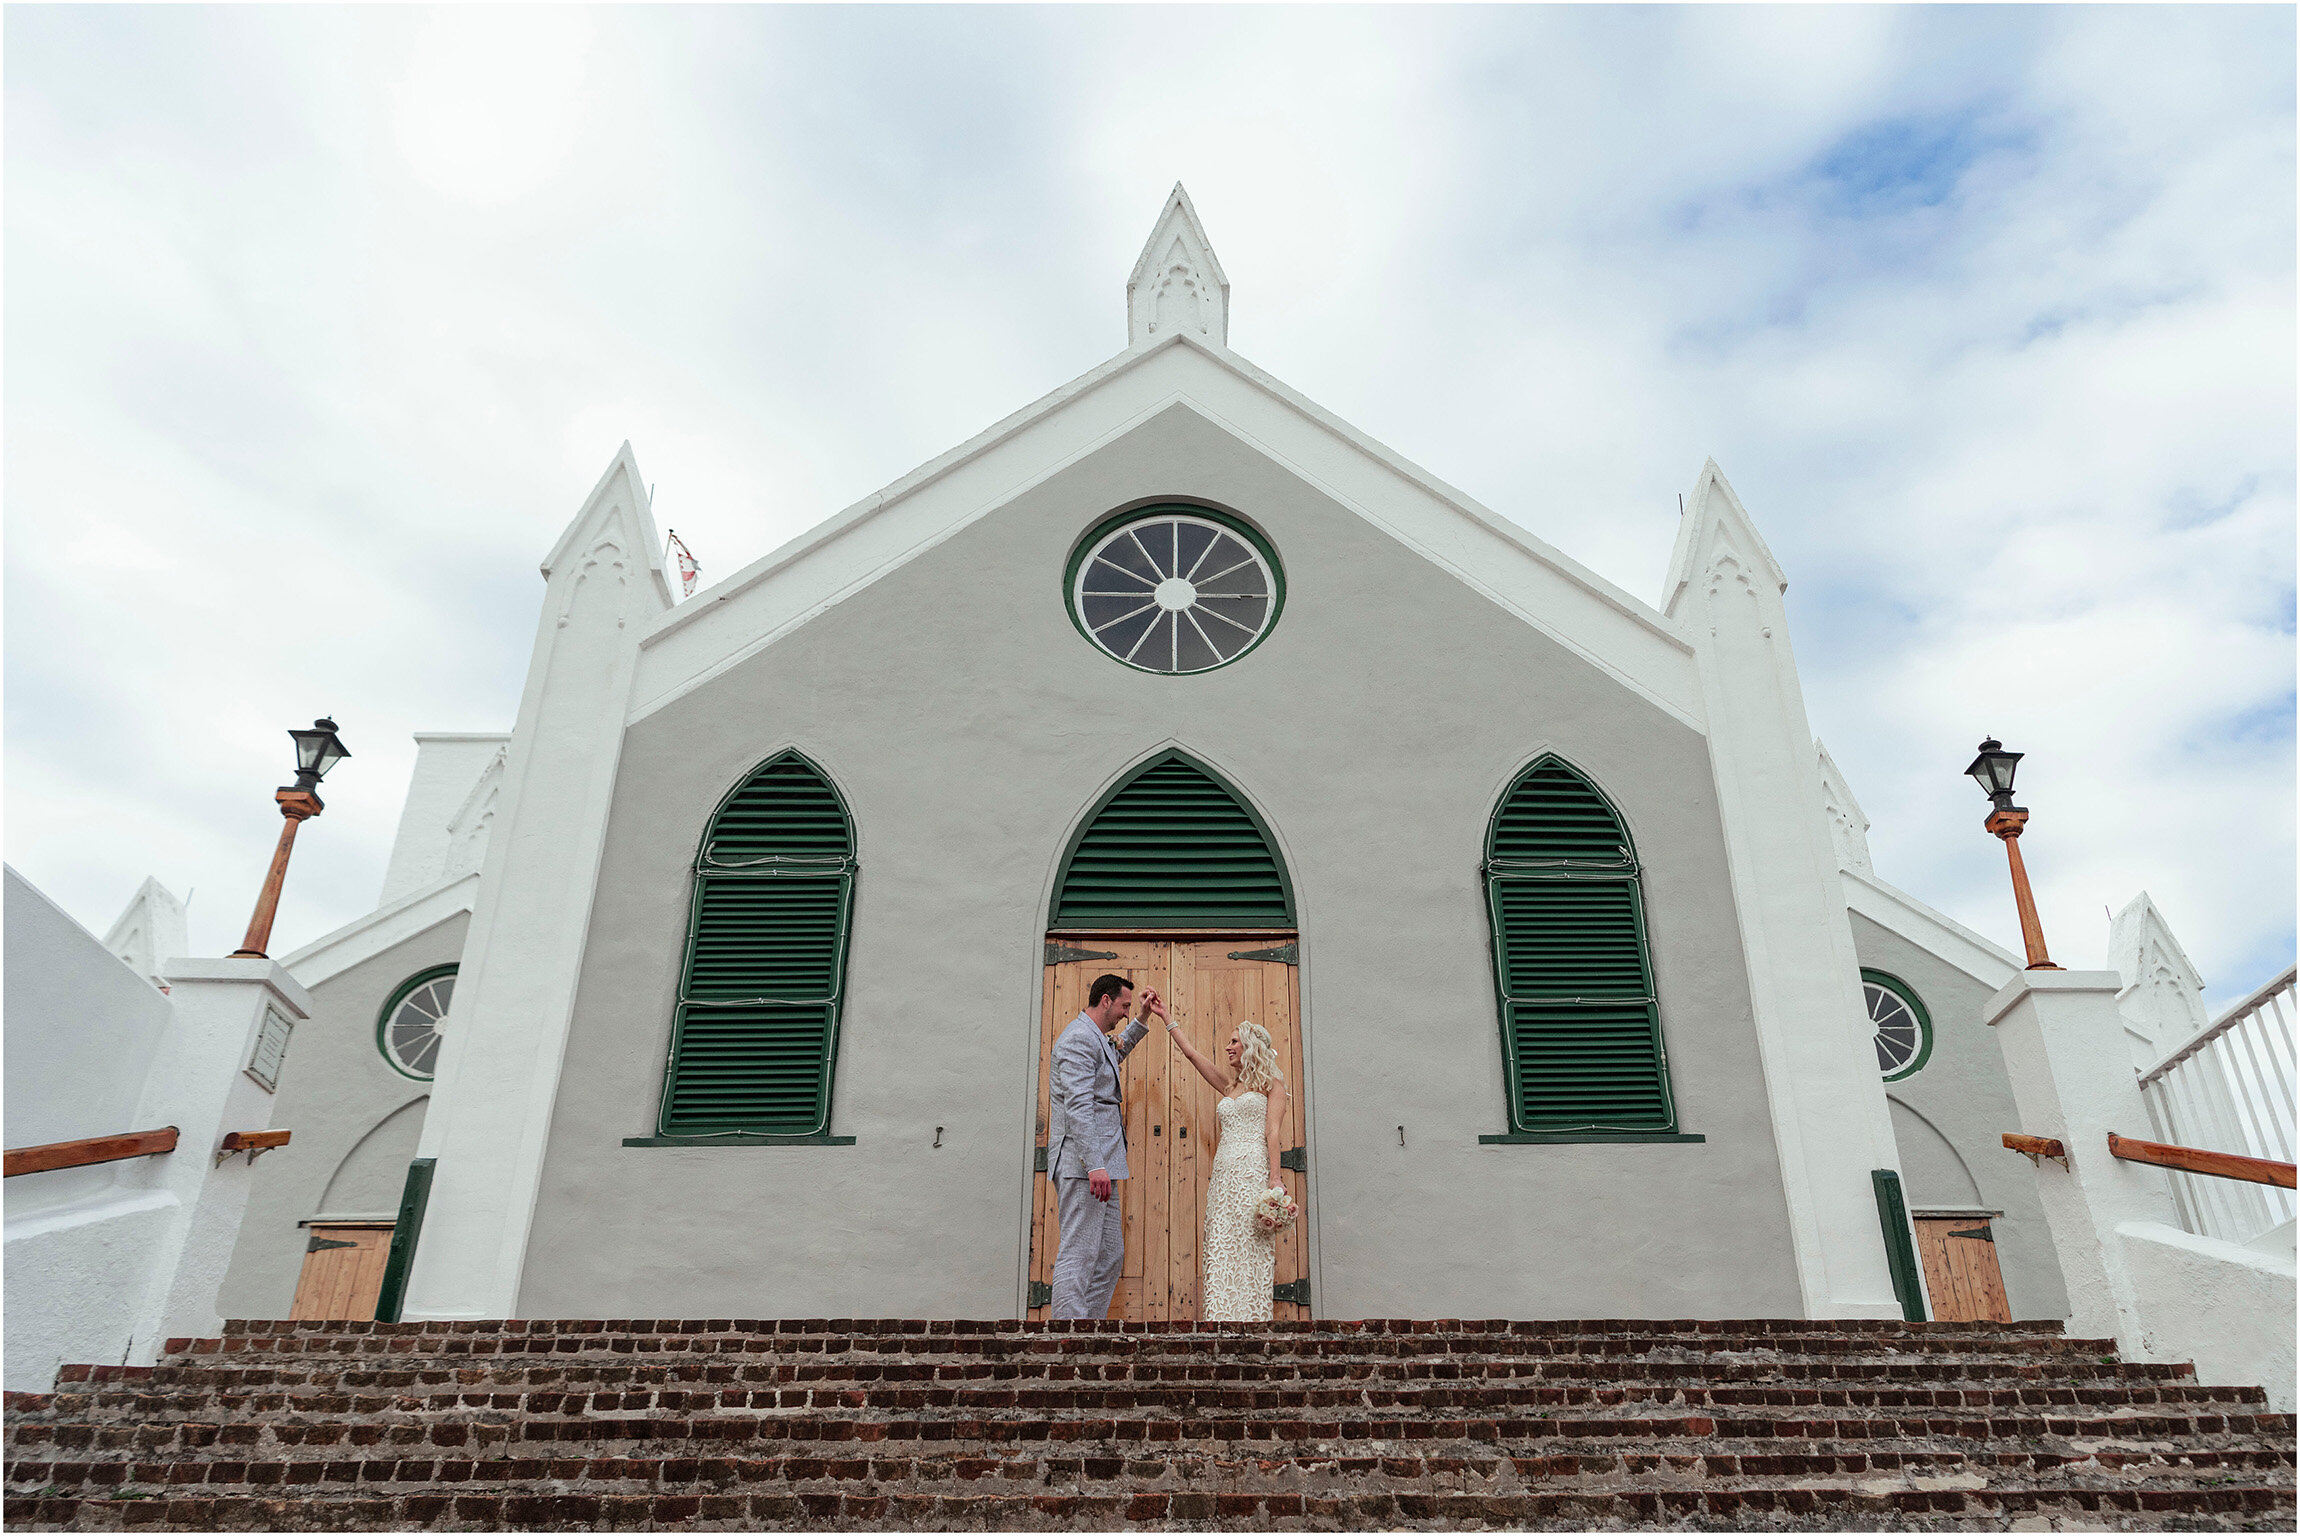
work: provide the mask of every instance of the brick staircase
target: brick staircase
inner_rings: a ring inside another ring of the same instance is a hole
[[[67,1366],[52,1394],[7,1394],[8,1529],[1113,1529],[1117,1528],[2294,1529],[2294,1422],[2254,1389],[2198,1386],[2189,1365],[2122,1364],[2108,1342],[2063,1338],[2057,1324],[1367,1321],[1238,1326],[843,1320],[573,1321],[404,1324],[235,1322],[221,1339],[174,1340],[156,1368]]]

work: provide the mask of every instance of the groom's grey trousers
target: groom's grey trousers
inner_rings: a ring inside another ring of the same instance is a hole
[[[1123,1264],[1124,1249],[1122,1211],[1124,1181],[1113,1182],[1109,1201],[1095,1200],[1086,1177],[1059,1178],[1057,1191],[1060,1233],[1052,1280],[1052,1316],[1057,1319],[1098,1319],[1106,1317]]]

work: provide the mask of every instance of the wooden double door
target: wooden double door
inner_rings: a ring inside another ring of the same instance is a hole
[[[1065,935],[1048,940],[1038,1080],[1029,1318],[1048,1319],[1059,1228],[1054,1179],[1046,1169],[1050,1063],[1053,1040],[1085,1007],[1093,979],[1108,972],[1156,989],[1200,1053],[1221,1064],[1226,1040],[1239,1021],[1250,1019],[1269,1031],[1289,1088],[1280,1143],[1289,1165],[1305,1164],[1302,1054],[1293,935],[1261,933],[1225,937],[1145,938]],[[1215,1093],[1152,1018],[1151,1032],[1127,1057],[1121,1069],[1129,1178],[1118,1185],[1125,1232],[1124,1265],[1108,1316],[1133,1322],[1198,1318],[1203,1197],[1219,1135]],[[1305,1222],[1299,1221],[1276,1238],[1274,1282],[1307,1298]],[[1297,1203],[1307,1210],[1305,1167],[1287,1166],[1281,1176]],[[1303,1319],[1313,1315],[1307,1299],[1276,1302],[1274,1320]]]

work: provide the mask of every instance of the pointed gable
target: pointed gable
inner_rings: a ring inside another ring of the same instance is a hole
[[[1229,285],[1184,187],[1177,181],[1126,285],[1130,347],[1138,347],[1182,334],[1218,347],[1227,347]]]

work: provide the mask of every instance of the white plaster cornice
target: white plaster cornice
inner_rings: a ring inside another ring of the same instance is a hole
[[[850,507],[648,625],[639,637],[640,663],[629,719],[641,720],[1080,459],[1177,404],[1185,407],[1314,486],[1694,729],[1704,729],[1691,646],[1675,624],[1570,558],[1367,436],[1233,353],[1182,333],[1117,356]]]
[[[451,877],[379,909],[316,940],[283,958],[281,962],[305,988],[317,985],[473,907],[480,877],[473,872]]]
[[[2002,987],[2022,971],[2021,963],[2015,956],[1911,895],[1866,873],[1847,869],[1840,871],[1849,910],[1865,917],[1990,986]]]

